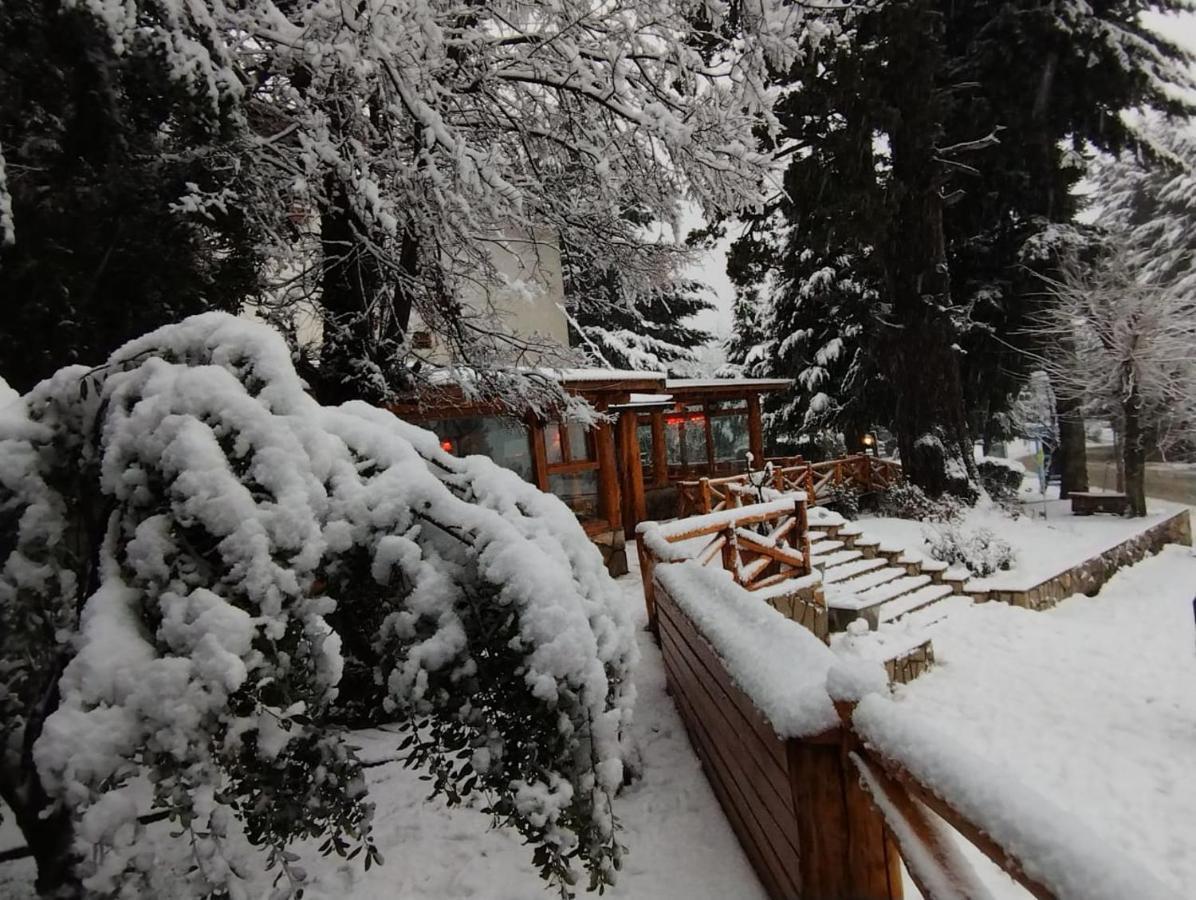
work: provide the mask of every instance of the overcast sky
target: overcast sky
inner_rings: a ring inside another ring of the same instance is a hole
[[[724,259],[730,243],[729,238],[710,251],[703,253],[699,262],[691,271],[692,276],[710,286],[716,294],[717,309],[695,317],[695,324],[716,334],[719,339],[726,337],[732,328],[731,307],[735,291],[726,275]],[[1196,54],[1196,13],[1186,13],[1181,15],[1164,17],[1154,14],[1146,14],[1143,19],[1157,30],[1189,48]],[[690,216],[682,222],[683,235],[703,222],[695,209]],[[735,230],[729,229],[734,237]]]

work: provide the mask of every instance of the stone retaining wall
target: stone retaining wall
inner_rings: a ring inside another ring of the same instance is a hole
[[[1005,590],[998,588],[980,591],[967,591],[979,602],[993,600],[1035,610],[1047,609],[1073,594],[1082,593],[1092,597],[1121,568],[1126,567],[1160,551],[1164,545],[1173,543],[1192,546],[1191,524],[1188,511],[1184,510],[1106,551],[1029,588],[1017,590]]]

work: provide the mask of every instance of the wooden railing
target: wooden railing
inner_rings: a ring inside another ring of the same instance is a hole
[[[655,625],[653,602],[654,588],[653,570],[660,562],[693,559],[703,566],[718,565],[730,572],[735,583],[750,591],[755,591],[808,575],[812,572],[808,518],[805,496],[797,493],[778,500],[717,511],[704,515],[662,524],[651,522],[641,524],[636,540],[650,625]]]
[[[960,839],[974,846],[1035,898],[1053,900],[1175,896],[1147,870],[1085,829],[1072,815],[1025,787],[1015,771],[999,768],[975,756],[930,723],[879,692],[832,701],[840,724],[798,737],[783,737],[724,661],[713,641],[657,578],[655,603],[658,632],[670,691],[720,804],[769,896],[781,900],[903,900],[901,861],[924,899],[990,898],[991,894],[961,850]],[[813,664],[828,665],[825,656]]]
[[[770,460],[770,473],[763,470],[718,478],[705,478],[678,482],[678,519],[739,506],[762,499],[765,490],[784,492],[804,491],[812,504],[822,500],[835,488],[849,487],[863,493],[881,490],[901,480],[901,464],[864,454],[855,455],[815,463]]]

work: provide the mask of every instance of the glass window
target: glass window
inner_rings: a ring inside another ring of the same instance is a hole
[[[422,424],[438,436],[444,449],[458,456],[477,454],[488,456],[496,463],[512,470],[526,480],[532,481],[532,462],[527,429],[522,423],[509,419],[494,417],[465,417],[461,418],[430,420]]]
[[[590,460],[594,458],[591,449],[591,444],[589,432],[583,424],[576,422],[569,422],[567,428],[570,461],[577,461]]]
[[[554,473],[549,475],[549,490],[562,499],[580,519],[595,519],[600,518],[597,469],[573,473]]]
[[[543,435],[548,465],[557,464],[564,462],[563,447],[561,432],[559,424],[550,422],[544,425]]]
[[[721,415],[711,419],[711,427],[714,447],[715,461],[719,462],[732,461],[743,461],[749,449],[749,441],[747,415],[739,414]]]
[[[637,433],[641,463],[646,468],[651,466],[653,461],[653,451],[652,432],[651,423],[646,424],[639,424],[637,427]]]
[[[701,411],[695,412],[691,406],[686,412],[668,414],[665,419],[666,453],[669,466],[685,466],[704,465],[708,462],[705,436],[706,417]]]

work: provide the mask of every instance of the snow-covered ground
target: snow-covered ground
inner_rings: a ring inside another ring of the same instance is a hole
[[[985,528],[1010,544],[1014,553],[1014,565],[985,579],[977,587],[1012,590],[1029,588],[1054,575],[1097,555],[1183,509],[1181,505],[1152,499],[1148,502],[1148,517],[1133,519],[1109,515],[1071,516],[1069,501],[1058,501],[1058,486],[1049,487],[1046,501],[1038,492],[1032,479],[1027,478],[1021,496],[1023,514],[1015,518],[996,504],[982,502],[966,510],[959,521],[950,525],[863,515],[857,521],[866,534],[916,554],[930,555],[929,544],[937,532],[950,527],[967,532]]]
[[[630,849],[617,887],[604,896],[650,900],[765,900],[765,895],[705,779],[679,717],[666,692],[661,656],[647,633],[638,569],[618,580],[623,596],[635,613],[642,656],[635,678],[638,693],[634,729],[642,755],[643,778],[619,797],[615,811],[623,826],[622,840]],[[341,897],[353,900],[457,900],[461,898],[520,900],[550,896],[531,865],[530,852],[512,831],[489,829],[488,817],[472,809],[445,807],[442,800],[425,800],[428,790],[416,773],[395,764],[368,769],[371,799],[376,803],[375,837],[386,861],[384,866],[365,872],[359,860],[349,863],[334,857],[320,858],[313,844],[299,848],[312,883],[306,897]],[[33,865],[26,860],[0,865],[0,899],[32,900]],[[374,730],[359,733],[364,759],[381,759],[394,755],[399,738]],[[23,843],[9,815],[0,827],[0,851]],[[178,852],[164,855],[164,869],[185,863]],[[259,877],[255,886],[260,897],[268,896],[269,878]]]
[[[979,757],[1016,768],[1028,786],[1071,812],[1184,896],[1196,896],[1196,777],[1192,769],[1196,754],[1196,636],[1192,600],[1196,589],[1196,559],[1189,548],[1173,547],[1115,576],[1096,597],[1075,596],[1042,613],[994,603],[964,607],[930,628],[938,664],[929,672],[897,691],[898,704],[928,716]],[[1025,897],[1002,874],[987,866],[996,896]]]
[[[1172,548],[1116,576],[1096,598],[1074,597],[1047,612],[1036,613],[995,603],[962,607],[931,627],[938,663],[934,669],[896,693],[897,704],[931,717],[976,756],[1016,768],[1031,788],[1073,813],[1184,895],[1196,897],[1196,783],[1190,768],[1196,755],[1196,637],[1191,598],[1196,591],[1196,560],[1189,549]],[[639,696],[634,727],[643,755],[643,779],[621,796],[616,807],[630,851],[618,887],[608,896],[656,900],[765,897],[716,802],[667,694],[659,653],[644,631],[638,571],[618,581],[638,620],[641,661],[636,677]],[[440,800],[425,800],[425,784],[398,764],[370,768],[371,793],[378,806],[375,832],[387,864],[365,873],[359,863],[319,857],[312,846],[301,848],[313,884],[307,896],[376,900],[451,900],[471,897],[519,900],[547,895],[531,867],[526,848],[508,831],[488,830],[486,817],[471,809],[446,809]],[[30,862],[0,865],[0,898],[32,899]],[[997,900],[1026,895],[975,852],[969,853]],[[359,734],[367,759],[391,756],[397,740],[376,730]],[[21,843],[11,820],[0,826],[0,850]],[[268,879],[258,877],[256,895],[268,894]],[[162,858],[167,880],[171,858],[181,865],[178,853]]]

